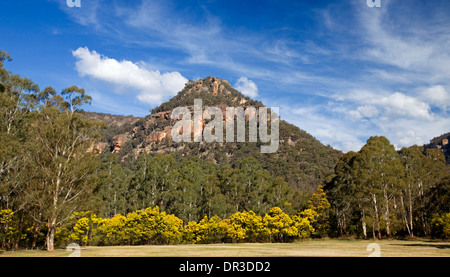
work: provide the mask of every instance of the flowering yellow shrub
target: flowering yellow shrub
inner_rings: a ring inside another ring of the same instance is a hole
[[[221,219],[217,216],[214,216],[209,219],[206,215],[204,218],[197,223],[192,221],[187,224],[184,229],[184,241],[188,243],[210,243],[225,242],[225,235],[228,229],[228,225],[227,221]]]
[[[311,235],[315,233],[315,229],[313,227],[313,223],[316,222],[317,214],[318,213],[311,209],[306,209],[303,211],[298,213],[298,215],[293,216],[294,224],[296,227],[298,231],[297,237],[300,238],[307,238],[311,236]]]
[[[124,229],[124,238],[127,244],[166,244],[177,243],[181,241],[183,224],[183,221],[174,215],[168,215],[164,212],[160,212],[159,208],[157,205],[156,207],[138,211],[127,214]]]
[[[97,215],[89,211],[85,212],[75,212],[71,215],[66,223],[62,228],[58,228],[56,234],[57,238],[64,244],[72,242],[77,243],[81,245],[87,245],[97,241],[99,239],[96,236],[100,220]]]
[[[445,238],[446,239],[450,238],[450,213],[447,213],[439,217],[438,215],[434,217],[431,221],[431,226],[432,236]]]
[[[262,239],[266,232],[263,224],[262,217],[257,215],[252,211],[245,211],[241,212],[237,212],[232,215],[229,220],[229,225],[227,236],[229,238],[234,242],[247,241],[256,241]]]
[[[198,243],[243,242],[267,241],[272,242],[289,242],[299,238],[307,238],[316,231],[312,226],[317,217],[317,212],[312,209],[307,209],[291,217],[278,207],[271,208],[269,212],[263,216],[259,216],[252,211],[237,212],[225,219],[215,216],[210,218],[206,216],[198,222],[190,221],[183,228],[183,221],[174,215],[163,212],[157,207],[140,210],[123,215],[118,214],[111,218],[98,218],[94,213],[88,212],[73,213],[66,224],[56,232],[61,242],[74,242],[86,245],[130,245],[153,244]]]
[[[17,220],[13,221],[13,217],[14,213],[11,209],[3,209],[5,210],[0,210],[0,236],[4,239],[9,239],[19,234],[19,232],[16,226],[17,224]]]
[[[100,219],[99,224],[98,231],[102,237],[102,241],[104,245],[119,245],[124,244],[125,233],[124,230],[126,221],[126,217],[117,213],[115,216],[109,219]]]
[[[12,221],[13,213],[14,212],[10,209],[3,209],[5,210],[0,210],[0,224],[4,224],[8,223]]]
[[[283,242],[290,241],[298,236],[298,230],[294,223],[292,219],[278,207],[273,207],[275,208],[270,209],[269,213],[264,216],[264,225],[270,238],[269,240],[271,241],[273,240]]]

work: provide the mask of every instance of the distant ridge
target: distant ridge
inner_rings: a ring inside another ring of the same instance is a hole
[[[446,160],[446,164],[450,166],[450,132],[448,132],[432,139],[431,139],[429,144],[425,144],[424,147],[426,149],[428,148],[437,149],[444,154]]]

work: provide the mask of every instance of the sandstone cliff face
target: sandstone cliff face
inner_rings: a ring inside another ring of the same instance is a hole
[[[98,143],[93,144],[86,150],[89,152],[95,151],[99,153],[101,153],[105,151],[108,151],[109,144],[106,142],[100,142]]]
[[[118,153],[128,140],[131,135],[127,133],[123,133],[125,134],[120,134],[113,137],[112,150],[113,153]]]
[[[154,115],[150,115],[140,122],[139,126],[130,126],[129,130],[123,133],[113,136],[110,148],[112,152],[116,154],[120,152],[128,142],[134,141],[134,147],[133,151],[137,154],[144,151],[148,151],[151,149],[150,145],[171,139],[171,125],[170,112],[165,113],[161,113]]]
[[[117,153],[124,144],[128,140],[128,136],[124,135],[130,130],[130,126],[132,126],[143,118],[130,116],[114,115],[102,113],[89,112],[85,112],[84,115],[87,118],[91,120],[97,120],[105,122],[108,126],[108,129],[100,131],[104,137],[104,141],[91,146],[87,151],[97,151],[101,153],[104,152],[112,152]]]
[[[165,119],[167,120],[171,118],[171,115],[172,111],[162,111],[164,112],[160,112],[155,114],[151,114],[150,117],[152,119],[161,119],[159,118]]]

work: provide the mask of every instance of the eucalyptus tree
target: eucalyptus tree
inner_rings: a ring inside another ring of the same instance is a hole
[[[72,213],[83,205],[91,195],[97,185],[96,174],[97,169],[100,165],[100,160],[96,151],[89,151],[93,144],[99,141],[100,137],[99,129],[105,127],[104,123],[85,119],[79,110],[82,105],[90,103],[91,97],[85,94],[84,90],[75,86],[63,90],[59,95],[51,88],[45,89],[41,99],[42,103],[29,129],[28,148],[29,157],[30,179],[26,184],[24,192],[28,209],[37,211],[33,216],[36,221],[47,225],[46,247],[48,251],[54,251],[54,241],[56,228],[64,222]]]
[[[375,218],[378,231],[378,238],[381,238],[380,215],[384,221],[387,237],[392,237],[391,226],[391,216],[396,214],[393,209],[397,208],[396,200],[399,196],[403,185],[404,169],[399,155],[395,149],[385,137],[381,136],[370,137],[358,153],[355,163],[356,163],[358,172],[357,177],[358,181],[365,185],[365,191],[371,196],[373,207],[373,211]]]
[[[324,188],[330,201],[332,211],[336,220],[336,224],[340,235],[348,234],[348,228],[351,223],[351,218],[356,214],[360,215],[362,229],[364,238],[367,238],[367,229],[366,216],[370,208],[370,196],[365,192],[364,187],[356,178],[357,175],[356,166],[354,162],[358,153],[351,151],[344,154],[338,162],[335,167],[334,173],[331,179]]]
[[[27,157],[24,146],[25,142],[29,136],[29,129],[30,121],[33,115],[33,111],[38,107],[40,91],[38,85],[31,80],[12,73],[4,68],[4,61],[13,61],[6,51],[0,51],[0,152],[0,208],[11,209],[15,212],[21,210],[24,204],[23,200],[19,196],[27,177],[26,163]]]

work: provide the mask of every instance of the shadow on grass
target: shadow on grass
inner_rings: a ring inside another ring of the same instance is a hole
[[[416,243],[412,243],[410,244],[390,244],[393,245],[398,246],[421,247],[432,247],[440,249],[450,249],[450,244],[440,244],[426,243],[420,244]]]

